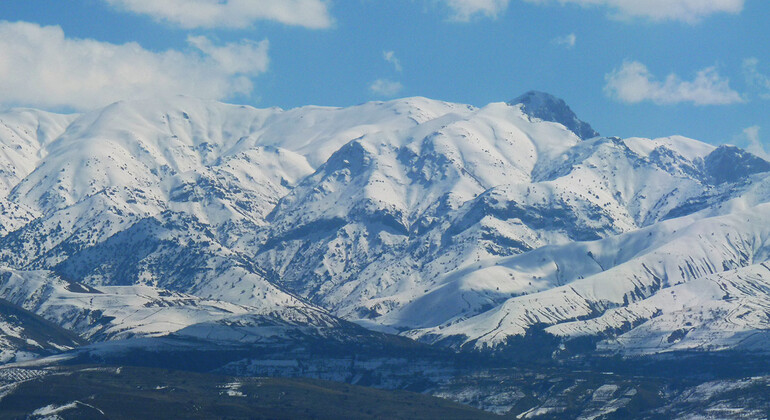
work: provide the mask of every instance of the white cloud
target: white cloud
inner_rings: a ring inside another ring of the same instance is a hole
[[[473,17],[477,15],[482,15],[491,18],[495,18],[501,13],[507,9],[509,0],[441,0],[454,11],[453,19],[459,21],[468,21]]]
[[[696,105],[722,105],[743,102],[741,95],[729,87],[729,80],[720,76],[714,66],[699,71],[693,81],[684,81],[674,74],[668,75],[664,81],[659,81],[650,72],[644,64],[636,61],[625,61],[623,65],[606,76],[607,83],[605,87],[605,94],[617,100],[628,103],[637,103],[645,101],[651,101],[658,104],[672,104],[684,102],[691,102]]]
[[[148,15],[156,19],[187,28],[245,28],[260,20],[268,20],[290,25],[301,26],[314,29],[331,27],[332,20],[325,0],[103,0],[117,8],[139,14]]]
[[[369,89],[372,93],[379,96],[390,97],[396,96],[403,88],[403,86],[400,82],[387,79],[378,79],[370,84]],[[384,60],[393,65],[395,71],[400,72],[402,71],[400,60],[394,55],[396,54],[392,51],[383,51],[383,56]]]
[[[737,14],[743,10],[745,0],[524,0],[533,3],[545,4],[549,3],[574,4],[585,7],[601,7],[610,8],[612,17],[624,19],[640,17],[656,21],[681,21],[689,23],[695,23],[711,15],[719,13],[728,13]],[[454,11],[454,19],[460,21],[467,21],[477,15],[495,18],[507,9],[510,0],[441,0]]]
[[[244,40],[239,43],[230,43],[223,46],[216,46],[209,39],[204,36],[189,36],[187,40],[189,44],[193,46],[212,59],[219,65],[220,69],[229,74],[247,74],[256,75],[265,72],[268,66],[267,47],[267,41],[256,42],[249,40]]]
[[[182,94],[211,99],[223,99],[240,94],[249,95],[253,88],[251,78],[266,71],[268,64],[268,41],[255,42],[251,41],[216,46],[204,37],[192,37],[188,40],[193,49],[186,52],[171,50],[160,52],[148,51],[135,42],[119,45],[85,39],[67,38],[59,26],[42,27],[36,24],[0,22],[0,104],[7,106],[32,106],[46,108],[92,109],[122,99],[170,94]]]
[[[553,39],[552,43],[556,45],[560,45],[570,49],[574,47],[576,43],[576,35],[573,33]]]
[[[378,79],[371,84],[369,88],[371,92],[377,95],[388,97],[392,97],[396,95],[403,89],[403,85],[399,82],[386,79]]]
[[[749,152],[766,160],[770,160],[770,155],[765,146],[761,141],[759,134],[760,128],[759,126],[752,126],[743,130],[743,132],[736,139],[738,144],[743,147]]]
[[[400,61],[395,55],[394,51],[383,51],[383,58],[388,62],[392,64],[397,72],[401,72],[402,71],[402,67]]]
[[[550,3],[556,1],[562,4],[575,4],[586,7],[594,6],[610,8],[613,12],[614,17],[623,18],[643,17],[656,21],[681,21],[689,23],[695,23],[708,16],[718,13],[739,13],[743,10],[744,0],[526,0],[535,3]]]
[[[759,62],[757,58],[748,58],[743,61],[743,70],[747,83],[751,86],[760,90],[760,97],[764,99],[770,99],[770,77],[760,72],[758,69]]]

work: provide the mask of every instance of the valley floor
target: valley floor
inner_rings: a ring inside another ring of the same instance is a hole
[[[495,418],[493,414],[442,399],[406,391],[385,391],[359,386],[310,379],[244,378],[145,368],[124,367],[77,366],[64,368],[34,369],[0,369],[0,377],[7,383],[0,392],[0,419],[151,419],[207,419],[216,418],[239,419],[341,419],[346,418],[369,419],[408,419],[419,418],[476,419]]]
[[[535,361],[511,363],[509,359],[476,354],[460,355],[453,360],[423,358],[413,355],[402,358],[333,358],[329,356],[294,358],[290,355],[265,355],[212,370],[201,362],[210,373],[142,367],[139,352],[123,359],[135,365],[117,364],[115,358],[106,364],[80,364],[84,359],[49,358],[0,368],[0,419],[169,418],[330,418],[408,418],[481,419],[485,418],[586,419],[764,419],[770,417],[770,360],[737,354],[714,355],[682,354],[667,359],[657,358],[617,359],[605,358],[564,361]],[[195,351],[159,354],[152,360],[178,360],[177,366],[195,366]],[[207,359],[205,350],[196,357]],[[239,372],[238,376],[222,372]]]

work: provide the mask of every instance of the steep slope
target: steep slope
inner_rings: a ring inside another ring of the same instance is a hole
[[[509,183],[528,183],[536,167],[549,165],[554,158],[580,141],[574,134],[553,123],[529,123],[518,108],[500,104],[492,104],[464,116],[450,115],[427,122],[409,130],[376,133],[350,142],[330,157],[328,161],[281,200],[269,217],[270,226],[263,243],[258,245],[257,261],[290,288],[322,304],[337,309],[343,298],[349,300],[352,292],[364,299],[377,295],[392,295],[414,288],[418,266],[427,263],[422,255],[403,256],[423,246],[425,233],[438,225],[454,210],[492,188]],[[397,272],[371,279],[363,272],[368,269]]]
[[[1,294],[12,302],[82,336],[92,340],[116,339],[142,335],[150,336],[167,334],[194,323],[249,312],[247,308],[225,302],[209,301],[192,296],[143,286],[104,287],[97,289],[78,283],[67,282],[47,271],[19,271],[4,269],[2,275]]]
[[[263,297],[256,306],[237,305],[226,301],[206,299],[191,295],[148,286],[107,286],[91,287],[81,283],[67,281],[48,271],[21,271],[0,268],[0,293],[10,301],[0,300],[0,348],[5,362],[67,351],[86,344],[85,338],[94,345],[82,347],[68,357],[107,359],[130,357],[135,352],[156,351],[171,354],[193,350],[196,354],[204,351],[222,364],[239,360],[258,351],[282,354],[289,352],[297,354],[306,349],[315,356],[328,347],[339,353],[344,347],[358,351],[395,352],[422,347],[405,338],[374,332],[335,317],[324,310],[298,301],[271,301],[271,296]]]
[[[563,125],[582,139],[587,139],[600,136],[588,123],[581,121],[564,101],[547,93],[535,91],[530,91],[509,102],[509,105],[520,105],[524,113],[533,118],[537,118],[546,121],[559,123]]]
[[[647,352],[699,348],[719,330],[718,348],[756,348],[738,338],[768,329],[762,316],[745,316],[724,327],[719,314],[747,306],[764,311],[765,228],[770,198],[770,163],[732,146],[716,147],[678,136],[656,139],[601,137],[560,99],[532,91],[511,102],[476,107],[421,98],[408,98],[341,108],[256,109],[182,97],[120,102],[83,115],[61,116],[26,109],[0,114],[0,187],[0,263],[7,265],[6,294],[13,303],[88,337],[110,338],[171,332],[162,319],[168,316],[193,331],[230,326],[291,328],[303,323],[333,330],[339,318],[429,342],[480,348],[499,347],[535,328],[564,339],[587,337],[609,351]],[[127,312],[160,301],[171,309],[148,314],[147,323],[132,324]],[[83,297],[98,304],[99,317],[86,310]],[[70,296],[69,283],[85,288],[82,297]],[[712,285],[731,292],[724,300]]]
[[[298,300],[276,301],[269,296],[261,300],[258,306],[245,306],[219,300],[206,299],[191,295],[148,286],[100,286],[96,288],[80,283],[66,281],[48,271],[20,271],[9,269],[0,269],[0,294],[10,302],[38,315],[55,324],[92,341],[118,340],[136,337],[162,337],[193,326],[199,326],[183,334],[191,337],[206,338],[191,332],[205,329],[213,334],[222,334],[213,326],[221,325],[221,331],[231,331],[233,325],[247,326],[258,325],[258,321],[277,324],[284,323],[311,328],[327,328],[343,322],[331,316],[321,309],[305,304]]]
[[[74,115],[61,115],[30,109],[15,109],[0,114],[0,196],[4,197],[8,195],[9,191],[36,168],[41,160],[47,155],[47,146],[57,139],[78,116]]]
[[[47,155],[46,146],[59,137],[78,115],[61,115],[30,109],[18,109],[0,113],[0,236],[24,226],[40,214],[22,203],[7,199],[9,191],[34,170],[42,159]]]
[[[383,125],[410,126],[435,114],[466,107],[419,99],[383,104],[368,104],[349,109],[309,107],[285,112],[278,109],[262,110],[178,97],[161,100],[117,103],[79,117],[45,149],[44,157],[35,170],[15,185],[8,199],[21,209],[31,208],[26,224],[0,240],[0,260],[16,268],[57,269],[61,274],[89,280],[93,285],[133,282],[161,285],[206,296],[247,301],[274,287],[261,280],[261,272],[227,247],[242,236],[252,234],[265,224],[263,218],[297,181],[312,171],[310,163],[326,159],[324,149],[335,148],[366,131],[380,131]],[[237,265],[233,273],[215,278],[248,279],[230,294],[231,285],[215,284],[214,273],[229,270],[233,264]],[[187,247],[197,259],[183,270],[173,269],[187,263],[170,254]],[[140,255],[125,255],[124,246],[134,246],[142,237]],[[279,142],[302,152],[307,156],[275,145]],[[249,295],[237,297],[250,288]]]
[[[579,298],[556,309],[561,315],[530,315],[543,305],[535,297],[519,298],[521,294],[562,292],[554,288],[572,280],[597,274],[594,269],[565,276],[563,267],[575,265],[572,255],[554,263],[550,254],[540,256],[550,267],[539,269],[543,273],[557,272],[557,281],[541,282],[538,275],[522,276],[527,285],[511,284],[517,273],[483,269],[500,263],[499,257],[534,252],[546,246],[601,239],[659,224],[666,219],[691,215],[677,223],[689,224],[703,218],[736,211],[723,209],[723,203],[750,198],[754,204],[767,201],[765,167],[749,155],[739,155],[733,166],[748,168],[729,181],[713,178],[715,160],[727,150],[680,137],[653,140],[604,138],[547,144],[549,158],[529,162],[529,172],[519,170],[515,176],[507,173],[503,164],[486,174],[503,174],[500,184],[479,182],[477,191],[463,196],[465,175],[477,181],[473,167],[452,171],[452,163],[464,160],[444,157],[443,176],[419,184],[403,182],[403,175],[421,161],[424,148],[406,165],[389,157],[376,143],[396,142],[398,138],[369,140],[365,137],[349,144],[281,201],[269,218],[272,227],[257,259],[279,279],[290,288],[344,317],[373,327],[406,332],[410,337],[444,337],[467,335],[473,341],[494,335],[498,319],[477,331],[472,318],[515,299],[509,305],[521,308],[522,318],[514,328],[478,345],[505,343],[508,336],[525,333],[529,326],[598,314],[614,306],[625,305],[676,284],[658,284],[661,274],[687,266],[688,253],[679,253],[680,259],[665,266],[654,260],[646,263],[659,273],[650,277],[640,263],[621,274],[629,281],[613,287],[619,294],[611,298]],[[704,255],[708,273],[715,273],[725,260],[741,265],[733,255]],[[522,125],[549,126],[541,122],[532,123],[513,113],[504,118]],[[422,146],[435,139],[409,135],[406,139]],[[501,110],[497,105],[489,105],[470,119]],[[414,195],[422,198],[414,207],[399,199]],[[453,133],[447,137],[466,146],[467,138]],[[714,247],[731,241],[727,234],[714,239]],[[644,232],[649,235],[671,239],[663,233]],[[601,287],[588,278],[586,287]],[[644,284],[636,284],[635,277],[646,277]],[[752,224],[743,227],[746,234],[752,233]],[[633,243],[624,249],[638,249],[640,243]],[[485,162],[478,155],[468,162]],[[753,328],[766,328],[760,321]],[[556,131],[547,137],[553,143]],[[589,258],[588,267],[598,266]]]
[[[665,222],[634,232],[598,241],[545,247],[522,255],[486,261],[477,269],[454,278],[461,293],[482,296],[493,286],[503,287],[495,278],[508,280],[501,292],[514,295],[495,308],[471,317],[457,316],[441,326],[412,331],[409,335],[437,340],[461,336],[460,342],[482,347],[499,345],[515,335],[524,335],[528,329],[537,326],[555,335],[570,338],[589,336],[610,340],[602,346],[608,349],[648,352],[670,349],[698,348],[719,349],[745,345],[750,347],[762,342],[761,334],[770,328],[765,312],[769,279],[765,262],[770,257],[769,205],[765,204],[739,213],[699,220],[693,217]],[[748,335],[756,335],[756,343],[744,342]],[[405,319],[419,319],[421,314],[412,312]],[[425,302],[415,302],[415,308],[426,308]]]
[[[87,343],[86,341],[74,334],[3,299],[0,299],[0,364],[23,361],[53,354],[73,349]]]

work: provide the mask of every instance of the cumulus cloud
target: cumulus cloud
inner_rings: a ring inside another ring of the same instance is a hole
[[[468,21],[473,17],[479,15],[491,18],[495,18],[501,13],[507,9],[509,0],[441,0],[454,11],[453,19],[459,21]]]
[[[744,60],[743,65],[743,69],[744,75],[748,84],[756,89],[760,90],[760,97],[764,99],[770,99],[770,77],[760,72],[758,68],[759,62],[757,58],[749,58]]]
[[[397,72],[401,72],[402,71],[402,67],[400,61],[395,55],[394,51],[383,51],[383,58],[388,62],[392,64]]]
[[[637,103],[645,101],[651,101],[658,104],[673,104],[685,102],[690,102],[696,105],[722,105],[743,102],[741,95],[730,88],[728,79],[720,76],[715,68],[711,67],[698,71],[693,81],[682,81],[676,74],[669,74],[664,81],[659,81],[651,73],[644,64],[636,61],[625,61],[621,67],[606,75],[605,93],[612,98],[627,103]]]
[[[689,23],[695,23],[713,14],[722,13],[739,13],[743,10],[744,0],[526,0],[535,3],[548,3],[557,2],[561,4],[575,4],[586,7],[596,6],[610,8],[613,16],[619,18],[631,18],[640,17],[650,19],[654,21],[681,21]]]
[[[284,24],[316,29],[329,27],[333,23],[325,0],[103,0],[119,9],[150,16],[157,20],[170,23],[185,28],[243,28],[251,26],[254,22],[262,20],[274,21]]]
[[[575,34],[573,33],[567,35],[555,38],[552,42],[553,44],[563,46],[566,48],[570,49],[574,47],[577,39]]]
[[[92,109],[121,99],[169,94],[182,94],[211,99],[223,99],[237,95],[249,95],[253,88],[251,78],[266,71],[269,61],[267,39],[260,42],[245,41],[217,46],[204,37],[192,37],[187,40],[191,46],[190,51],[169,50],[164,52],[152,52],[135,43],[119,45],[92,40],[67,38],[59,26],[43,26],[22,22],[0,22],[0,104],[7,106],[32,106],[44,108],[57,108]]]
[[[396,95],[403,89],[403,85],[399,82],[386,79],[378,79],[371,84],[369,88],[371,92],[377,95],[387,97],[392,97]]]

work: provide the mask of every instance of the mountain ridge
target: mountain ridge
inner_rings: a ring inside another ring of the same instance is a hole
[[[768,258],[764,232],[749,220],[765,220],[770,199],[770,163],[735,147],[715,146],[677,136],[658,139],[600,137],[559,98],[532,91],[509,103],[493,103],[480,108],[417,97],[369,103],[347,108],[317,107],[259,109],[182,97],[120,102],[86,114],[61,116],[29,110],[13,110],[0,115],[0,146],[24,152],[0,154],[0,162],[21,169],[2,173],[0,262],[22,280],[4,286],[16,304],[65,326],[83,312],[45,312],[54,303],[41,301],[22,284],[39,284],[35,290],[67,281],[95,289],[116,288],[129,295],[147,286],[147,293],[180,293],[202,306],[242,308],[235,312],[281,315],[281,308],[295,308],[428,342],[480,349],[497,348],[537,327],[565,341],[589,335],[606,351],[635,353],[700,348],[719,311],[736,310],[715,294],[705,294],[696,308],[679,299],[665,300],[660,293],[696,293],[686,285],[696,281],[716,282],[732,290],[733,302],[763,306],[765,276],[760,268]],[[760,316],[729,325],[720,348],[738,347],[743,331],[763,332],[770,323]],[[645,347],[639,343],[667,329],[672,342]],[[138,336],[146,333],[118,320],[108,324]],[[160,299],[172,309],[189,299]],[[58,285],[51,299],[68,294]],[[210,329],[220,320],[202,317]],[[197,325],[197,315],[179,325]]]
[[[584,140],[601,136],[589,124],[579,119],[567,104],[563,100],[545,92],[537,91],[530,91],[508,102],[510,106],[520,105],[526,115],[546,121],[554,122],[562,124],[568,129]]]

